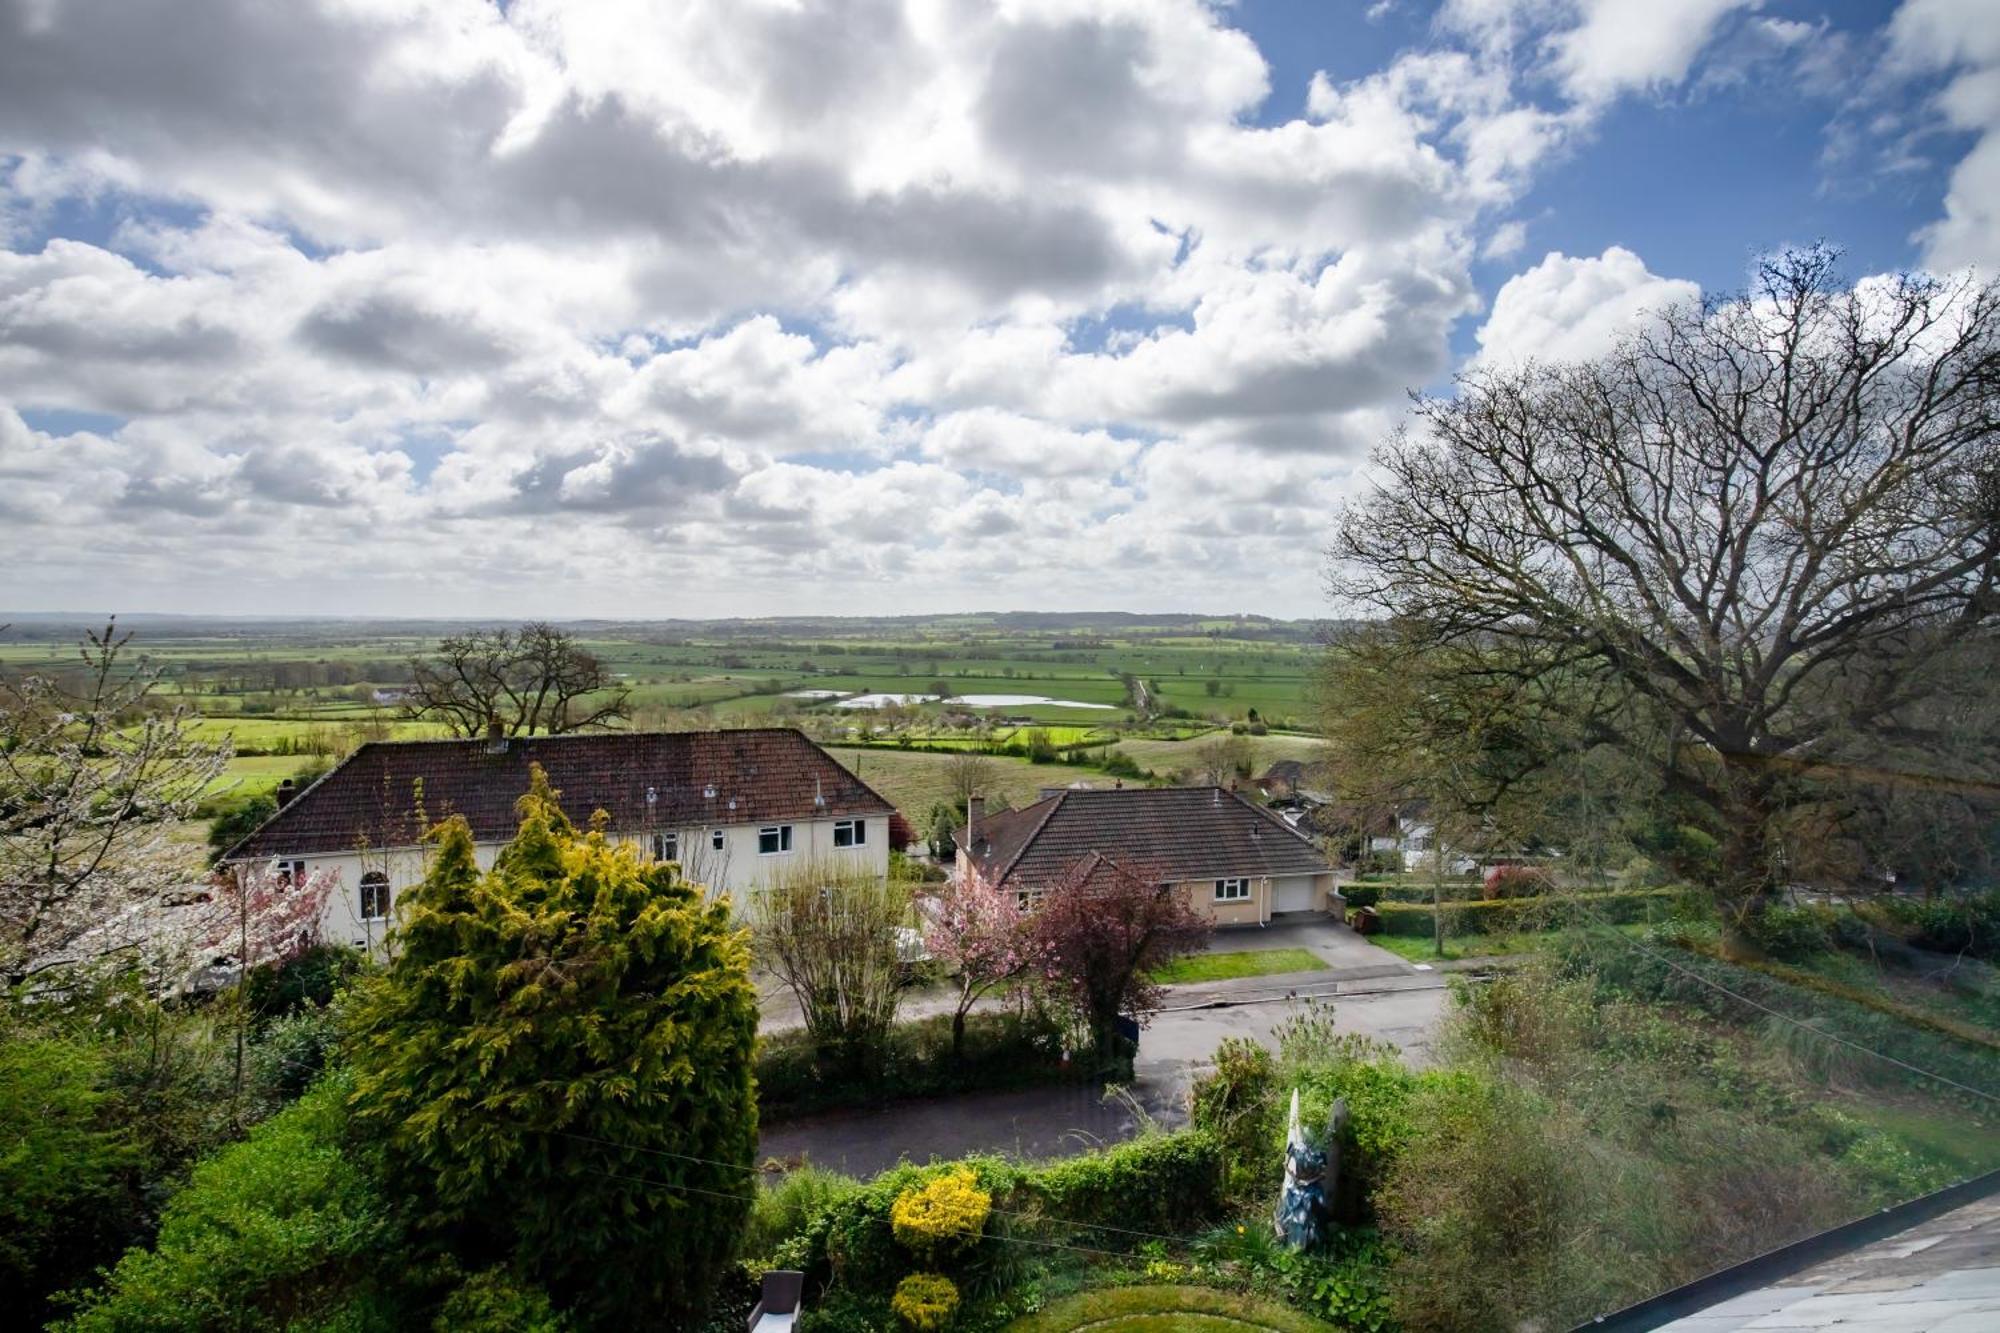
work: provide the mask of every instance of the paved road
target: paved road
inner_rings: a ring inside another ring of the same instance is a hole
[[[1073,1153],[1132,1135],[1149,1118],[1169,1128],[1186,1122],[1186,1090],[1224,1037],[1241,1035],[1268,1041],[1274,1027],[1301,1007],[1288,993],[1332,999],[1338,1030],[1361,1033],[1395,1043],[1414,1064],[1429,1060],[1428,1041],[1447,1001],[1441,975],[1417,969],[1328,922],[1221,935],[1216,949],[1307,946],[1333,964],[1330,969],[1173,989],[1167,1006],[1144,1031],[1128,1097],[1107,1100],[1095,1088],[1067,1086],[904,1102],[887,1107],[829,1113],[774,1126],[762,1136],[763,1154],[784,1161],[808,1160],[856,1175],[868,1175],[905,1158],[918,1162],[989,1150],[1042,1159]]]

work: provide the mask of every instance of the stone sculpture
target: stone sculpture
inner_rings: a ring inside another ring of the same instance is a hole
[[[1295,1088],[1291,1100],[1288,1127],[1285,1177],[1273,1222],[1278,1237],[1297,1250],[1309,1249],[1318,1243],[1330,1210],[1338,1178],[1340,1133],[1349,1115],[1344,1097],[1334,1101],[1325,1138],[1317,1144],[1308,1139],[1300,1117],[1299,1094]]]

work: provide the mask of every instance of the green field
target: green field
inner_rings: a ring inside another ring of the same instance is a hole
[[[949,755],[883,748],[908,745],[954,750],[1025,747],[1036,730],[1061,750],[1084,753],[1086,765],[1033,765],[1016,756],[994,755],[994,798],[1018,805],[1035,799],[1040,787],[1112,781],[1098,766],[1113,746],[1162,782],[1195,770],[1197,748],[1231,727],[1311,728],[1311,683],[1321,651],[1318,626],[1253,618],[1064,614],[570,625],[566,627],[630,695],[631,726],[652,730],[757,725],[795,726],[846,756],[915,822],[949,792],[943,769]],[[199,740],[232,742],[238,753],[214,791],[257,795],[303,768],[335,761],[367,739],[446,735],[442,724],[405,717],[397,692],[409,679],[408,661],[463,625],[409,622],[241,620],[130,616],[119,627],[134,634],[125,662],[144,661],[163,676],[155,698],[194,710]],[[95,617],[21,616],[0,637],[0,673],[72,671],[78,637],[103,623]],[[1277,758],[1309,757],[1319,744],[1307,735],[1245,736],[1255,773]],[[791,696],[798,689],[918,696],[924,701],[877,711]],[[962,701],[978,695],[1035,696],[1050,702],[980,707]]]
[[[953,756],[911,751],[834,746],[829,749],[840,762],[863,779],[909,818],[919,835],[924,831],[919,822],[936,803],[951,804],[953,797],[946,769]],[[1019,808],[1039,799],[1040,788],[1063,786],[1081,780],[1107,786],[1111,780],[1096,772],[1066,765],[1038,765],[1020,758],[993,756],[988,759],[994,779],[985,795],[989,802],[1001,801],[1011,808]]]

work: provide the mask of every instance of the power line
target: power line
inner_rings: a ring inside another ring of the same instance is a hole
[[[1922,1068],[1894,1056],[1851,1040],[1780,1011],[1736,991],[1644,945],[1621,932],[1585,906],[1582,914],[1623,944],[1688,978],[1803,1031],[1875,1057],[1922,1077],[1992,1103],[2000,1104],[2000,1096]]]

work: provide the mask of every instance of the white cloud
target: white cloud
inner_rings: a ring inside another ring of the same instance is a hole
[[[1653,275],[1638,255],[1615,245],[1599,256],[1575,258],[1551,251],[1538,265],[1510,279],[1497,294],[1490,315],[1478,333],[1480,363],[1506,366],[1528,360],[1555,361],[1583,359],[1605,352],[1649,314],[1701,296],[1697,284]]]
[[[1680,84],[1725,15],[1755,4],[1758,0],[1580,0],[1578,25],[1551,38],[1553,64],[1570,96],[1582,102],[1600,102],[1625,92],[1650,90]]]
[[[391,0],[0,0],[0,565],[46,600],[100,605],[112,594],[169,609],[653,614],[907,607],[912,597],[1013,596],[1023,585],[1090,606],[1199,600],[1316,613],[1316,528],[1369,444],[1452,368],[1452,329],[1480,306],[1470,269],[1520,251],[1527,225],[1498,221],[1617,95],[1681,81],[1726,19],[1724,0],[1452,0],[1436,38],[1360,78],[1281,89],[1229,6],[1194,0],[857,0],[845,3]],[[1486,334],[1583,341],[1659,280],[1616,249],[1597,261],[1552,259],[1502,290]],[[1921,58],[1975,68],[1956,37]]]
[[[1936,108],[1950,127],[1979,136],[1973,147],[1951,172],[1943,214],[1923,235],[1926,263],[1939,270],[1975,264],[1989,277],[2000,272],[2000,22],[1986,0],[1905,0],[1890,24],[1892,52],[1903,67],[1919,72],[1944,72],[1950,78],[1936,99]]]

